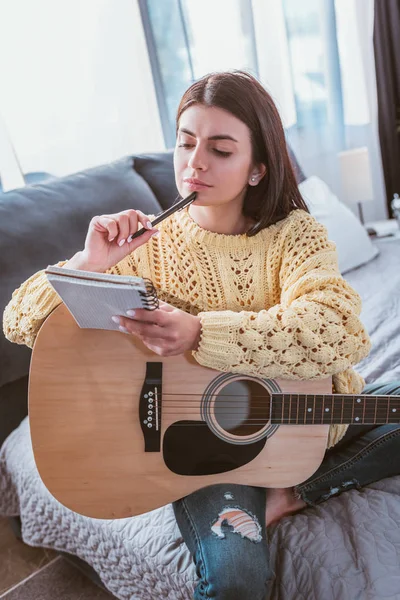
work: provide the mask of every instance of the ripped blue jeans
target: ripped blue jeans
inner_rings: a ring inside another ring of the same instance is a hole
[[[265,488],[221,484],[201,489],[173,504],[175,516],[182,535],[193,557],[199,581],[194,593],[194,600],[213,598],[217,600],[267,600],[274,574],[269,561],[269,550],[266,537],[265,513],[267,492]],[[319,504],[336,495],[353,488],[359,489],[378,480],[400,474],[400,425],[362,426],[355,425],[349,427],[343,439],[326,453],[321,466],[313,476],[295,488],[295,493],[311,506]],[[379,395],[400,395],[400,381],[387,384],[369,384],[362,393]]]

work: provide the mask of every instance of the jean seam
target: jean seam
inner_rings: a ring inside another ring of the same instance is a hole
[[[303,486],[301,484],[296,486],[296,490],[306,492],[312,490],[312,487],[317,483],[323,483],[329,479],[332,474],[339,474],[349,467],[357,462],[366,455],[370,454],[373,449],[381,445],[387,439],[400,435],[400,429],[383,434],[381,437],[373,441],[354,456],[338,466],[331,469],[327,472],[311,481],[307,485]]]
[[[196,539],[199,552],[201,556],[201,560],[203,565],[204,571],[204,578],[206,586],[209,587],[208,578],[206,574],[206,566],[204,558],[203,551],[201,543],[200,538],[194,525],[194,523],[186,504],[184,497],[181,502],[193,533]],[[212,598],[208,594],[207,590],[205,590],[206,598]]]

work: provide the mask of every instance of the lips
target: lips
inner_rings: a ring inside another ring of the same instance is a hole
[[[204,182],[206,181],[202,181],[199,179],[194,178],[196,177],[188,177],[182,181],[190,185],[198,185],[204,187],[212,187],[211,185],[207,185],[209,184]]]

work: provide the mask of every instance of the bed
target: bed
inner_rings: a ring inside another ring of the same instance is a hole
[[[94,568],[105,585],[118,599],[151,600],[162,598],[173,600],[190,600],[197,577],[190,555],[180,535],[170,505],[135,518],[113,521],[104,521],[85,518],[69,511],[53,499],[42,484],[35,467],[30,441],[28,422],[26,418],[6,441],[0,452],[0,514],[8,516],[20,515],[24,540],[30,545],[54,548],[78,556]],[[297,515],[285,518],[268,530],[271,547],[271,559],[277,573],[272,594],[273,600],[400,600],[400,476],[381,481],[361,491],[353,490],[330,500],[319,507],[306,510]],[[345,277],[363,298],[362,318],[372,338],[373,347],[369,357],[356,366],[367,382],[400,379],[400,239],[389,241],[375,241],[379,254],[370,262],[347,273]]]

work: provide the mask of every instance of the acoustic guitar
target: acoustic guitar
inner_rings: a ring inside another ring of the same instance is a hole
[[[29,389],[29,416],[34,455],[40,476],[51,494],[66,507],[87,516],[108,519],[128,517],[155,509],[208,485],[223,483],[270,487],[289,487],[305,480],[315,472],[324,457],[329,427],[332,423],[363,424],[400,422],[400,396],[341,395],[332,393],[331,378],[315,381],[275,380],[220,372],[200,366],[189,353],[180,356],[161,358],[143,345],[137,338],[112,331],[80,329],[65,306],[61,304],[46,320],[39,331],[31,361]]]

